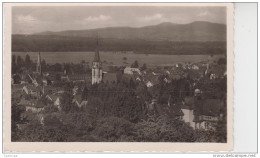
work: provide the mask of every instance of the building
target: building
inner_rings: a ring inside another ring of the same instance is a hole
[[[185,121],[184,122],[188,123],[191,127],[195,129],[194,114],[194,98],[192,97],[185,97],[183,102],[181,106],[181,110],[183,113],[183,117],[181,118]]]
[[[141,73],[139,69],[137,68],[126,67],[124,70],[124,74],[128,74],[133,75],[135,72],[139,74],[140,76],[141,74]]]
[[[223,106],[223,102],[222,102],[218,99],[207,99],[200,102],[195,103],[196,101],[196,96],[194,97],[186,97],[183,102],[181,106],[181,109],[184,115],[183,118],[184,121],[189,124],[192,128],[197,129],[203,129],[207,130],[210,129],[214,129],[214,124],[216,124],[219,119],[221,115],[221,109]]]
[[[98,47],[97,47],[97,49],[95,53],[94,60],[92,66],[92,84],[99,84],[102,80],[102,64],[100,60],[99,52]],[[98,46],[98,39],[97,41],[97,46]]]
[[[64,76],[65,81],[66,80],[67,80],[75,82],[80,81],[78,82],[83,82],[90,81],[91,77],[90,75],[86,74],[70,74],[68,75],[66,76],[68,77]]]
[[[41,64],[41,56],[39,51],[36,67],[36,73],[37,73],[41,74],[42,73]]]
[[[221,113],[221,109],[223,106],[223,102],[222,102],[218,99],[208,99],[204,101],[201,106],[197,107],[194,116],[195,128],[198,129],[214,129],[214,124],[216,124],[220,117]]]

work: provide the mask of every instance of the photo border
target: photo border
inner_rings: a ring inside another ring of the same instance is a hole
[[[182,152],[212,151],[229,151],[233,149],[233,85],[233,78],[234,70],[233,66],[234,60],[234,47],[233,34],[234,36],[233,27],[234,23],[233,16],[234,8],[232,3],[165,3],[112,3],[112,5],[134,5],[138,4],[138,6],[143,5],[155,6],[162,5],[172,5],[176,6],[180,5],[190,6],[188,5],[197,6],[226,6],[227,8],[227,72],[228,76],[227,85],[227,107],[228,111],[227,124],[227,138],[228,136],[227,143],[163,143],[159,142],[153,143],[145,143],[141,142],[127,143],[115,142],[117,143],[107,142],[96,143],[80,142],[51,142],[51,146],[49,142],[11,142],[11,118],[10,120],[11,112],[11,80],[7,76],[11,76],[11,50],[11,29],[10,7],[14,6],[27,4],[35,6],[51,5],[55,4],[62,5],[80,4],[78,3],[51,3],[47,2],[45,3],[4,3],[3,9],[4,21],[4,35],[5,42],[3,46],[3,64],[3,72],[5,77],[3,79],[3,89],[5,89],[5,93],[3,93],[3,151],[6,152],[58,152],[112,152]],[[83,3],[89,6],[100,5],[105,4],[109,6],[111,3]],[[80,3],[81,7],[82,3]]]

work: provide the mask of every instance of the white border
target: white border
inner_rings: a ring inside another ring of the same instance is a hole
[[[20,151],[24,152],[39,151],[43,152],[46,151],[56,151],[67,152],[74,151],[72,152],[83,151],[92,151],[96,152],[101,151],[113,151],[118,152],[125,151],[123,152],[131,151],[142,152],[146,151],[155,152],[192,151],[227,151],[232,150],[233,146],[233,75],[228,75],[228,116],[228,143],[162,143],[70,143],[26,143],[10,142],[10,118],[10,99],[10,84],[11,86],[9,75],[10,77],[10,44],[10,35],[10,24],[11,16],[6,14],[5,17],[5,26],[6,32],[5,36],[6,40],[5,42],[4,65],[5,76],[4,82],[6,93],[4,93],[4,143],[4,147],[5,151]],[[201,3],[196,3],[191,4],[186,3],[184,4],[173,4],[175,5],[182,5],[186,6],[191,5],[197,5],[201,6],[204,5],[211,6],[215,5],[222,6],[227,6],[228,10],[227,20],[228,38],[228,43],[227,47],[228,53],[227,57],[228,59],[228,74],[233,74],[233,12],[229,10],[233,10],[232,4],[224,3],[225,4],[219,3],[216,4],[212,3],[205,4]],[[167,3],[162,4],[157,3],[152,5],[174,5]],[[10,11],[7,5],[4,9],[9,13]],[[141,5],[140,3],[133,3],[129,5]],[[116,5],[114,4],[105,4],[108,5]],[[150,5],[146,3],[142,5]],[[32,4],[35,5],[41,5],[39,4]],[[127,5],[125,4],[118,4],[121,5]],[[43,5],[49,5],[44,3]],[[89,4],[92,5],[96,5],[96,4]],[[51,5],[56,5],[52,3]],[[97,4],[100,5],[104,4]]]

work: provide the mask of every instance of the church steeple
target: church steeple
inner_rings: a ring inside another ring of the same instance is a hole
[[[99,49],[99,45],[98,36],[97,34],[96,48],[96,50],[94,60],[93,62],[100,62]]]
[[[98,37],[97,38],[97,45],[95,54],[92,66],[92,84],[97,84],[101,82],[102,80],[102,66],[100,60],[99,52],[99,48]]]
[[[41,56],[39,51],[38,58],[36,66],[36,72],[41,74],[41,70],[42,72],[41,67]]]

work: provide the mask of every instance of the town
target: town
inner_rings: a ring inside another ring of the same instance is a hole
[[[150,66],[147,64],[140,65],[137,58],[135,62],[118,66],[102,60],[102,56],[100,56],[97,42],[97,48],[95,52],[95,56],[92,63],[85,62],[83,59],[77,63],[64,63],[48,64],[41,55],[45,52],[37,53],[37,61],[33,61],[28,54],[23,58],[12,54],[12,141],[55,141],[59,142],[68,141],[83,141],[87,142],[110,141],[131,142],[135,141],[140,142],[156,142],[160,141],[179,142],[226,142],[227,88],[226,58],[224,57],[211,61],[189,62],[177,63],[171,66]]]

